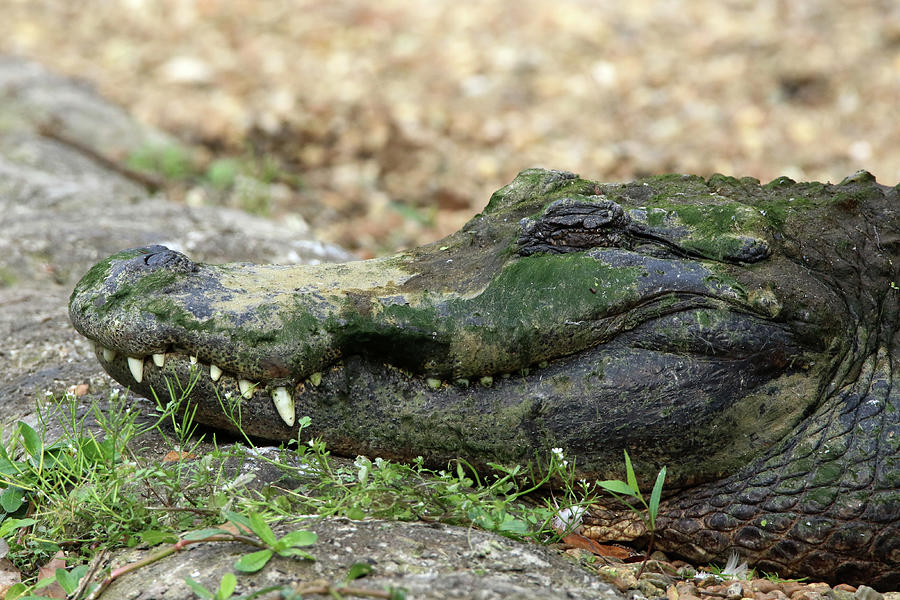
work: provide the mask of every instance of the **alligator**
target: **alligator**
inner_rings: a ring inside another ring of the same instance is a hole
[[[619,477],[623,448],[634,457],[639,479],[650,482],[663,465],[667,466],[666,492],[658,518],[657,547],[692,561],[724,560],[732,550],[765,571],[891,588],[900,584],[900,320],[900,187],[885,187],[863,170],[837,184],[799,183],[783,176],[763,186],[755,178],[659,176],[622,184],[596,183],[562,171],[528,169],[492,196],[485,209],[458,232],[431,244],[373,260],[314,265],[202,264],[162,245],[124,250],[95,265],[76,286],[68,307],[74,328],[94,342],[98,360],[113,378],[145,397],[189,388],[197,422],[273,441],[298,437],[298,415],[311,418],[303,434],[322,438],[334,453],[413,460],[440,467],[459,457],[480,470],[492,463],[528,464],[560,448],[575,464],[576,476],[589,480]],[[596,505],[582,519],[583,534],[600,539],[643,540],[649,533],[634,517]]]

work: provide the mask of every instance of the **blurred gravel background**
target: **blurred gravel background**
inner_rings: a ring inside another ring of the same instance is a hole
[[[835,182],[862,167],[890,186],[900,181],[900,6],[896,0],[553,1],[472,1],[100,0],[0,0],[0,52],[33,58],[62,73],[82,78],[144,120],[204,149],[206,157],[268,155],[303,183],[270,186],[264,211],[277,218],[304,218],[324,237],[367,257],[438,238],[455,230],[485,205],[491,193],[529,165],[560,168],[606,182],[662,172],[722,173],[768,180],[779,176]],[[198,192],[183,194],[187,202],[219,202]]]

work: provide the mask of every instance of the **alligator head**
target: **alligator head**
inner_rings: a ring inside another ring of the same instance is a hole
[[[898,303],[900,277],[898,189],[880,186],[865,172],[834,185],[776,180],[764,186],[749,178],[665,176],[624,184],[598,184],[567,173],[531,169],[494,194],[485,210],[457,233],[436,243],[376,260],[308,266],[201,264],[162,246],[125,250],[99,263],[75,286],[69,313],[77,330],[95,342],[100,363],[116,380],[142,394],[165,393],[167,382],[190,385],[200,422],[277,441],[297,436],[296,414],[312,417],[309,433],[322,436],[333,451],[409,459],[420,455],[434,465],[460,456],[478,467],[490,462],[523,463],[557,446],[576,459],[581,477],[615,477],[623,447],[639,459],[645,481],[667,464],[670,488],[682,491],[665,503],[663,544],[697,560],[719,557],[730,548],[782,572],[847,578],[900,576],[900,465]]]

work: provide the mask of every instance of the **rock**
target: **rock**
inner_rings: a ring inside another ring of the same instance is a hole
[[[637,589],[647,597],[652,598],[658,597],[664,593],[665,588],[661,588],[652,581],[642,578],[637,585]]]
[[[854,594],[855,600],[884,600],[884,595],[878,592],[872,588],[865,585],[860,585]]]
[[[317,560],[306,561],[275,558],[258,574],[239,576],[236,596],[274,585],[304,583],[320,580],[331,583],[341,583],[353,563],[364,562],[374,567],[371,574],[354,582],[354,587],[380,591],[392,586],[406,588],[409,598],[424,599],[462,598],[497,599],[549,599],[560,598],[613,600],[620,597],[609,586],[552,550],[540,546],[520,543],[489,533],[445,525],[371,520],[362,521],[334,518],[305,524],[298,528],[310,529],[319,534],[319,542],[308,548]],[[125,577],[115,583],[104,593],[103,598],[155,599],[188,598],[193,596],[182,580],[188,575],[210,589],[215,589],[221,576],[239,556],[256,549],[234,543],[205,543],[191,547],[189,551],[171,556]],[[145,550],[119,554],[114,567],[139,560],[150,553]],[[298,527],[275,527],[278,537]]]
[[[754,590],[760,592],[764,593],[768,593],[781,587],[778,583],[771,581],[767,579],[754,579],[751,583]]]
[[[695,597],[700,595],[697,586],[691,582],[687,581],[676,584],[676,588],[679,598],[686,596],[693,596]]]

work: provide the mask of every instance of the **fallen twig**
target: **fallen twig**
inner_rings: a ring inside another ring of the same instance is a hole
[[[132,169],[90,147],[83,143],[61,132],[58,122],[53,120],[40,125],[37,130],[40,135],[71,147],[106,167],[142,185],[150,192],[156,192],[164,186],[164,181],[158,177]]]
[[[168,547],[161,550],[143,559],[115,569],[87,596],[84,600],[97,600],[102,592],[117,579],[126,574],[153,563],[182,550],[187,546],[192,544],[218,541],[241,542],[260,548],[268,547],[258,540],[247,536],[227,534],[221,534],[199,539],[182,539]]]
[[[322,595],[328,595],[333,597],[350,596],[358,596],[390,599],[392,595],[391,591],[376,590],[340,585],[330,584],[325,580],[321,580],[293,586],[294,593],[303,596],[315,594]]]

